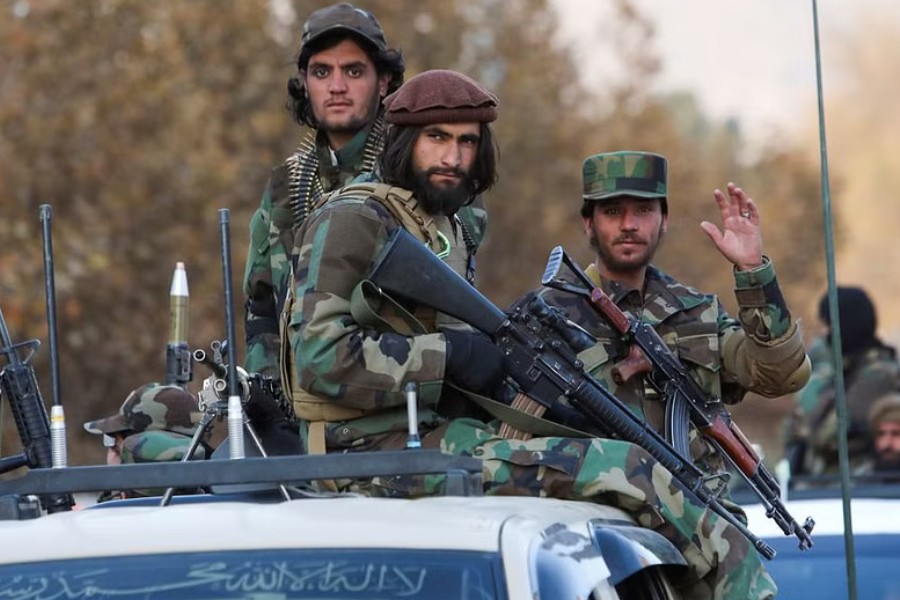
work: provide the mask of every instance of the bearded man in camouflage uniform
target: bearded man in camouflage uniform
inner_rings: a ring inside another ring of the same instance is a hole
[[[725,192],[713,191],[722,220],[722,229],[706,221],[700,225],[732,268],[739,311],[736,319],[727,313],[718,298],[681,283],[654,266],[651,262],[666,232],[668,223],[667,161],[662,155],[646,152],[620,151],[588,156],[583,162],[583,195],[581,213],[584,230],[597,257],[585,272],[627,316],[653,325],[661,337],[707,393],[730,404],[741,401],[748,390],[769,398],[799,391],[808,380],[810,368],[797,321],[792,316],[782,295],[771,260],[762,254],[759,208],[744,190],[729,182]],[[615,368],[630,350],[602,314],[579,296],[547,288],[538,292],[550,303],[564,309],[571,318],[599,340],[595,346],[579,354],[587,369],[613,393],[659,432],[663,430],[666,402],[643,374],[634,375],[624,382],[616,382]],[[697,465],[714,474],[724,469],[723,457],[694,437],[691,450]]]
[[[290,253],[295,232],[320,197],[347,184],[361,173],[372,171],[383,146],[384,126],[380,101],[403,82],[404,63],[401,51],[388,48],[384,33],[374,15],[347,3],[339,3],[313,12],[303,26],[300,51],[296,63],[300,75],[288,81],[288,104],[295,121],[309,129],[297,150],[272,172],[258,209],[251,220],[249,245],[244,280],[244,290],[247,298],[245,319],[246,357],[244,365],[247,370],[277,378],[279,355],[278,316],[282,310],[290,273]],[[486,228],[486,213],[479,198],[474,204],[461,210],[460,215],[469,230],[473,256]]]
[[[900,365],[895,348],[884,343],[877,335],[877,312],[871,299],[862,288],[840,286],[837,290],[841,337],[843,375],[849,422],[847,436],[851,472],[857,472],[869,461],[873,440],[873,433],[869,427],[869,415],[876,400],[890,393],[900,391]],[[827,294],[820,298],[818,316],[827,332],[811,343],[812,375],[808,384],[797,394],[795,412],[788,424],[788,453],[794,474],[833,475],[838,474],[838,429],[835,399],[835,381],[831,337],[831,318]]]
[[[105,418],[85,423],[83,428],[90,433],[103,436],[104,445],[107,449],[107,465],[154,462],[181,461],[188,449],[202,415],[196,398],[178,386],[150,383],[131,391],[117,413]],[[155,490],[128,490],[102,493],[98,502],[117,498],[156,495]],[[202,440],[191,458],[204,459],[211,455],[211,449]]]
[[[430,71],[413,78],[385,100],[388,129],[385,152],[379,162],[380,181],[351,185],[330,198],[299,228],[294,247],[294,283],[284,316],[282,377],[301,422],[302,446],[311,453],[403,448],[407,434],[404,388],[409,381],[417,384],[420,399],[419,426],[423,446],[483,459],[485,493],[548,496],[613,504],[630,512],[639,524],[660,531],[680,549],[690,567],[681,584],[688,598],[771,598],[775,586],[760,565],[759,556],[741,533],[700,503],[693,502],[679,482],[640,447],[616,440],[545,437],[522,441],[505,439],[496,434],[496,425],[468,418],[443,419],[437,400],[452,393],[451,386],[491,395],[503,377],[503,356],[488,338],[427,307],[400,305],[378,295],[364,279],[370,264],[396,228],[403,226],[463,276],[466,259],[455,217],[460,206],[493,184],[495,155],[489,124],[497,117],[496,98],[473,80],[452,71]],[[444,484],[441,476],[418,478],[394,478],[363,482],[334,482],[338,489],[358,490],[377,495],[410,496],[434,493]]]

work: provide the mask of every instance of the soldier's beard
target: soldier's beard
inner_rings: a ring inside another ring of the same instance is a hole
[[[414,192],[416,198],[427,214],[434,215],[441,214],[449,216],[453,215],[462,207],[471,202],[474,197],[474,183],[468,174],[458,169],[451,170],[459,178],[457,184],[452,186],[438,186],[433,184],[430,179],[431,175],[438,173],[447,173],[449,169],[433,168],[422,171],[417,169],[413,172],[415,177]]]
[[[876,472],[900,472],[900,454],[893,452],[884,452],[876,455],[875,466],[874,468]]]

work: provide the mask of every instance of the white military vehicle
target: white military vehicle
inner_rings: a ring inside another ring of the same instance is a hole
[[[32,470],[17,479],[0,482],[0,596],[3,600],[98,599],[278,599],[285,598],[510,600],[561,599],[677,599],[670,581],[685,565],[680,553],[661,535],[639,527],[621,510],[590,503],[526,497],[482,497],[481,468],[478,459],[447,456],[428,449],[346,455],[276,457]],[[297,486],[305,480],[332,477],[389,476],[415,473],[446,473],[448,495],[411,500],[352,496],[304,497]],[[159,497],[111,501],[82,509],[43,514],[37,496],[102,490],[167,487],[212,487],[220,493],[174,496],[171,503],[161,507]],[[268,484],[265,490],[237,490],[231,484]],[[272,482],[285,483],[281,491]]]

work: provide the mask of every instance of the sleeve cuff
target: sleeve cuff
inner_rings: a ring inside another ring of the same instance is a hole
[[[745,271],[740,271],[735,268],[733,272],[735,281],[735,285],[737,289],[757,287],[762,287],[769,284],[775,280],[775,271],[771,259],[767,256],[763,254],[763,264],[753,269]]]

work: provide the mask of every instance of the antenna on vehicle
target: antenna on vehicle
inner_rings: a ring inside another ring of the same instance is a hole
[[[826,268],[828,285],[828,301],[833,343],[832,348],[832,360],[835,365],[842,365],[841,328],[834,259],[833,217],[832,218],[823,90],[817,0],[812,0],[812,8],[818,113],[819,136],[820,144],[821,186],[824,222]],[[856,566],[852,523],[848,445],[847,440],[848,416],[843,373],[843,369],[837,368],[834,373],[835,404],[838,428],[837,436],[838,444],[839,469],[841,476],[844,528],[844,547],[846,562],[848,596],[850,600],[857,600]]]
[[[219,211],[222,248],[222,261],[226,316],[226,335],[229,355],[227,379],[228,383],[228,435],[230,455],[230,459],[240,459],[245,458],[243,430],[244,418],[237,373],[236,357],[235,322],[233,307],[230,246],[230,210],[222,207]]]
[[[54,275],[51,224],[52,212],[50,204],[42,204],[40,208],[40,220],[42,225],[43,255],[45,278],[46,312],[48,331],[51,371],[51,396],[52,400],[50,420],[52,468],[63,468],[67,466],[67,449],[65,419],[61,398],[59,370],[59,362]]]

